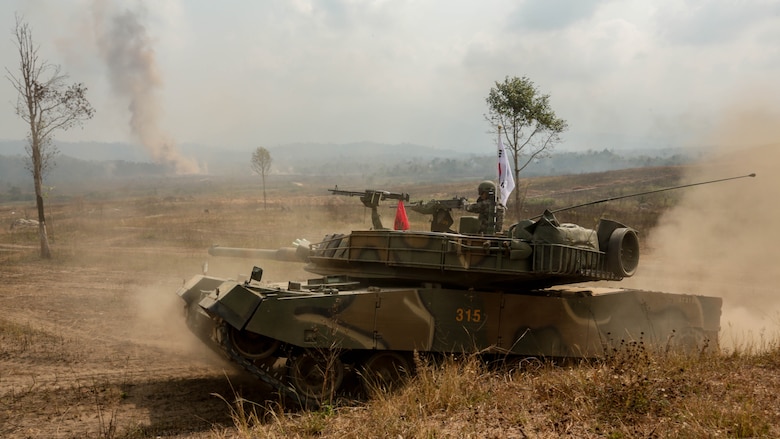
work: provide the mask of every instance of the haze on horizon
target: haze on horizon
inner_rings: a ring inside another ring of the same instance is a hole
[[[711,134],[736,106],[770,115],[780,114],[780,48],[780,4],[770,1],[586,0],[489,0],[484,2],[335,0],[323,2],[311,0],[252,2],[88,0],[11,0],[0,3],[8,37],[0,45],[6,68],[15,73],[19,62],[12,36],[15,12],[30,24],[42,59],[61,66],[71,82],[83,82],[97,114],[83,128],[56,134],[61,141],[152,142],[147,151],[166,160],[178,144],[186,142],[236,149],[277,146],[297,142],[342,143],[369,141],[389,144],[408,143],[490,155],[495,146],[483,116],[487,109],[484,100],[493,84],[509,76],[527,76],[550,98],[553,109],[570,124],[558,148],[571,150],[698,146],[714,141]],[[24,139],[25,125],[14,113],[15,91],[8,82],[0,90],[0,139]],[[138,132],[140,119],[147,131]],[[188,167],[187,158],[176,164]]]

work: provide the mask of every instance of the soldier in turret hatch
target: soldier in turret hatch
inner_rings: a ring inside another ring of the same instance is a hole
[[[496,197],[496,185],[491,181],[487,180],[482,182],[478,185],[478,192],[479,196],[476,202],[466,206],[466,211],[479,214],[480,228],[478,233],[489,234],[496,234],[502,231],[505,207],[499,203]]]

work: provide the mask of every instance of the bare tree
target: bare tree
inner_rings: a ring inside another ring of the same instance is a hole
[[[258,147],[253,153],[251,163],[252,169],[256,172],[261,175],[262,179],[263,191],[264,209],[266,209],[266,191],[265,178],[266,174],[270,169],[272,159],[268,150],[262,147]]]
[[[519,185],[519,173],[535,159],[547,156],[557,142],[561,141],[559,135],[568,128],[567,121],[557,118],[549,103],[549,95],[542,95],[529,78],[506,77],[503,83],[497,81],[486,99],[489,108],[486,118],[495,131],[503,125],[504,142],[512,156],[514,179]],[[515,213],[519,216],[520,202],[520,190],[515,192]]]
[[[29,126],[27,150],[30,159],[29,166],[33,176],[38,216],[41,251],[41,258],[50,259],[51,255],[46,228],[43,198],[43,179],[46,173],[53,165],[53,157],[58,153],[52,142],[54,131],[65,130],[79,125],[93,116],[94,110],[86,98],[86,88],[81,83],[66,85],[67,75],[61,74],[60,67],[39,59],[38,47],[34,44],[30,27],[17,16],[14,34],[20,59],[18,76],[14,74],[6,67],[7,77],[18,93],[15,111]]]

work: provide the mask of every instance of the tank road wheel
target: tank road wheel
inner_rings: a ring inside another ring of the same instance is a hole
[[[369,393],[378,390],[391,390],[400,387],[411,374],[412,368],[412,363],[408,357],[396,352],[377,352],[370,356],[363,366],[362,379],[365,390]]]
[[[609,270],[620,278],[632,276],[636,271],[639,261],[639,241],[635,231],[628,228],[617,228],[611,234],[608,242],[606,254],[607,262],[607,269]]]
[[[240,330],[228,325],[228,336],[232,345],[239,354],[244,357],[251,360],[259,360],[268,358],[274,353],[280,344],[279,341],[250,331]]]
[[[336,353],[326,351],[322,353],[315,351],[308,350],[292,360],[289,371],[289,380],[298,393],[306,397],[320,402],[330,399],[341,385],[344,377],[344,366]]]

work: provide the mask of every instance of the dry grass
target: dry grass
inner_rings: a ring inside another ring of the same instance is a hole
[[[780,432],[780,398],[776,391],[780,378],[780,351],[777,347],[765,352],[740,351],[730,355],[692,356],[648,352],[641,344],[633,344],[600,361],[563,366],[544,361],[528,360],[511,369],[490,367],[475,357],[458,360],[448,359],[441,364],[418,362],[418,372],[406,386],[392,393],[378,392],[365,404],[326,407],[318,411],[284,412],[277,405],[245,407],[234,411],[236,429],[214,433],[214,437],[263,438],[290,437],[356,438],[379,437],[427,438],[433,437],[516,438],[598,437],[617,438],[655,437],[678,438],[721,438],[776,437]]]

